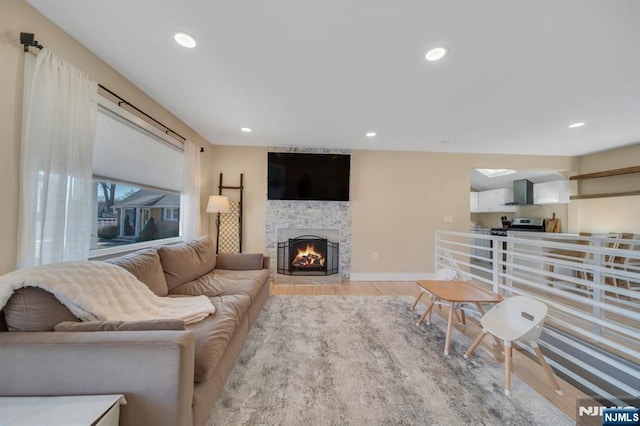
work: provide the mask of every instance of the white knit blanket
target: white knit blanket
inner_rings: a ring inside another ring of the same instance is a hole
[[[0,276],[0,310],[4,307],[14,291],[24,287],[37,287],[50,292],[76,316],[83,321],[97,320],[102,321],[134,321],[160,319],[181,319],[187,324],[201,321],[216,310],[207,296],[182,297],[174,298],[157,296],[133,275],[119,266],[95,261],[86,262],[66,262],[22,269]]]

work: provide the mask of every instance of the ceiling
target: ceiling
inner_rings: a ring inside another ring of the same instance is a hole
[[[580,155],[640,142],[640,2],[632,0],[478,0],[274,0],[253,2],[226,0],[121,0],[99,1],[75,0],[28,0],[33,6],[213,144],[523,154]],[[179,47],[171,37],[179,30],[191,34],[199,44],[193,50]],[[435,46],[445,46],[450,53],[438,62],[426,62],[425,52]],[[569,123],[585,122],[585,126],[569,130]],[[378,134],[371,139],[364,135],[371,130]],[[241,126],[253,129],[251,133],[240,132]]]

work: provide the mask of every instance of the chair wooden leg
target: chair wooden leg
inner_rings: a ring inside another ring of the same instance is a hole
[[[511,381],[512,359],[512,342],[504,341],[505,365],[505,392],[504,390],[506,396],[510,396],[511,392]]]
[[[476,306],[482,317],[486,313],[479,302],[476,302]],[[501,342],[496,336],[492,335],[493,338],[495,342],[498,347],[502,348],[502,344]]]
[[[413,311],[417,305],[422,296],[423,296],[424,292],[421,291],[417,297],[410,310]]]
[[[475,350],[480,343],[487,334],[487,332],[483,330],[478,336],[472,344],[464,355],[463,358],[468,359]]]
[[[466,318],[464,310],[462,306],[460,306],[460,310],[461,320],[462,325],[466,325]]]
[[[550,366],[548,365],[540,348],[537,345],[534,349],[539,360],[549,380],[554,388],[556,393],[562,397],[563,393]]]

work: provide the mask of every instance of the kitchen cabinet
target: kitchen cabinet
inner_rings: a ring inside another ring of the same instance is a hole
[[[498,189],[478,192],[478,212],[516,212],[516,206],[509,206],[505,204],[513,201],[513,189],[502,188]]]
[[[479,201],[478,192],[470,192],[470,211],[471,213],[475,213],[479,212]]]
[[[534,184],[533,188],[534,192],[534,204],[557,204],[568,203],[570,198],[570,181],[566,180],[559,180],[550,182]]]

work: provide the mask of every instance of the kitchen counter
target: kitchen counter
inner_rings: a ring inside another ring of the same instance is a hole
[[[470,229],[471,232],[478,233],[489,233],[491,228],[483,227],[474,227]]]

